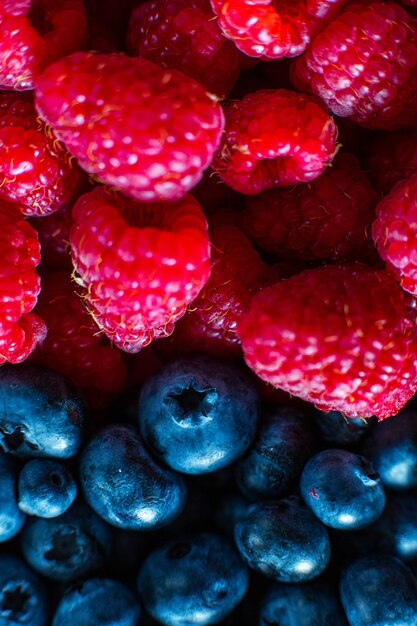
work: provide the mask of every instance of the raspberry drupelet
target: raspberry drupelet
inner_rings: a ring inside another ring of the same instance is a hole
[[[40,248],[36,231],[31,225],[24,221],[18,207],[0,199],[0,247],[1,251],[0,274],[0,365],[6,362],[18,363],[26,359],[33,351],[40,342],[44,340],[46,333],[46,328],[42,319],[30,311],[35,307],[40,289],[40,279],[36,272],[36,267],[40,261]]]
[[[105,54],[77,53],[51,65],[37,81],[36,104],[41,117],[50,124],[54,131],[85,170],[107,184],[122,190],[125,194],[142,201],[177,200],[198,183],[210,163],[219,143],[223,127],[223,114],[220,106],[198,82],[175,70],[163,69],[144,59],[127,57],[123,54]]]
[[[60,208],[62,204],[74,198],[86,177],[64,146],[47,126],[40,120],[30,95],[10,92],[0,92],[0,197],[15,202],[25,216],[43,216],[54,212]]]
[[[29,90],[33,88],[34,77],[49,64],[59,58],[72,53],[83,48],[87,40],[86,15],[83,0],[24,0],[18,2],[11,0],[0,0],[0,29],[1,33],[0,50],[0,89]]]
[[[211,9],[210,0],[150,0],[138,6],[133,12],[129,23],[128,48],[133,55],[142,57],[154,62],[163,67],[181,70],[185,74],[197,80],[210,92],[222,97],[228,94],[239,76],[239,62],[241,54],[233,43],[225,37],[219,27],[216,17]]]
[[[61,271],[42,276],[42,289],[36,311],[46,323],[48,330],[48,335],[33,357],[34,362],[46,366],[63,375],[74,383],[95,406],[98,400],[103,404],[103,395],[107,400],[114,394],[123,390],[127,376],[127,369],[120,351],[111,347],[103,334],[99,332],[93,319],[84,306],[77,292],[82,289],[71,281],[69,273]]]
[[[248,196],[242,218],[242,226],[246,233],[265,251],[287,259],[304,259],[308,260],[323,259],[333,260],[348,259],[356,260],[368,258],[373,248],[371,229],[378,197],[361,169],[360,162],[354,155],[347,153],[339,153],[335,159],[333,165],[314,181],[288,188],[271,189],[256,196]]]
[[[211,0],[212,7],[219,19],[219,24],[226,36],[233,40],[240,50],[250,56],[271,59],[276,59],[300,55],[310,43],[312,35],[327,21],[336,15],[346,0],[287,0],[283,1],[269,0]]]
[[[319,176],[331,162],[336,153],[337,128],[334,121],[319,102],[313,97],[283,89],[277,90],[263,90],[249,94],[243,100],[230,102],[225,108],[226,126],[220,147],[212,166],[222,179],[235,190],[248,195],[254,195],[270,188],[311,181]]]
[[[353,121],[368,127],[392,130],[414,125],[417,117],[417,23],[400,4],[392,2],[362,2],[349,4],[342,14],[331,22],[324,30],[317,35],[304,55],[295,61],[293,72],[294,84],[303,91],[308,91],[320,97],[333,113],[342,117],[350,116]]]
[[[382,258],[390,269],[400,282],[402,287],[413,295],[417,295],[417,261],[416,248],[417,226],[417,173],[409,179],[402,181],[395,186],[391,193],[378,204],[376,211],[377,218],[373,224],[372,231],[375,243]]]
[[[185,313],[187,305],[195,299],[210,276],[210,246],[205,217],[197,201],[190,195],[175,203],[165,203],[143,204],[101,187],[79,198],[73,210],[74,225],[71,231],[71,247],[76,279],[84,289],[85,303],[98,325],[114,343],[118,347],[128,352],[137,352],[156,338],[169,335],[173,330],[175,322]]]
[[[390,193],[393,188],[397,183],[410,177],[417,172],[417,131],[413,131],[382,132],[373,136],[370,146],[368,150],[367,161],[369,174],[375,187],[380,194],[384,196]]]
[[[408,298],[387,270],[375,270],[359,263],[341,266],[327,266],[307,271],[263,290],[254,296],[248,310],[241,318],[238,331],[241,338],[246,362],[262,379],[296,396],[313,403],[324,411],[338,410],[349,417],[369,417],[375,415],[381,420],[397,413],[417,390],[417,330],[413,313],[408,307]]]

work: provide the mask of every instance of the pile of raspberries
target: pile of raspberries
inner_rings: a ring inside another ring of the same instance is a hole
[[[348,417],[388,417],[397,413],[417,390],[417,2],[346,0],[135,0],[0,0],[0,363],[35,362],[52,368],[73,380],[99,409],[160,360],[181,354],[201,352],[248,364],[265,394],[292,394],[326,411],[339,411]]]

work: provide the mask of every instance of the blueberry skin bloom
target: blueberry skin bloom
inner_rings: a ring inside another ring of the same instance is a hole
[[[141,613],[139,603],[135,596],[125,585],[117,580],[95,578],[84,581],[67,590],[58,605],[53,618],[52,626],[137,626]]]
[[[113,424],[105,428],[92,439],[82,453],[80,461],[80,479],[87,503],[105,520],[116,527],[133,530],[143,530],[159,528],[173,521],[184,508],[186,500],[186,487],[182,477],[160,466],[150,457],[137,431],[133,426]]]
[[[32,518],[28,520],[22,533],[22,538],[21,542],[23,554],[30,565],[38,572],[51,579],[64,582],[70,582],[95,570],[103,565],[110,553],[112,542],[112,529],[103,521],[84,503],[76,501],[68,511],[61,516],[52,519]]]
[[[19,467],[16,461],[0,452],[0,542],[7,541],[16,535],[21,529],[25,521],[26,517],[19,509],[16,494],[16,485],[18,477]]]
[[[379,518],[385,508],[385,494],[383,486],[377,474],[369,461],[363,457],[342,449],[329,449],[318,453],[308,462],[303,471],[300,482],[300,488],[303,499],[319,519],[325,524],[333,528],[347,530],[362,528],[371,524]]]
[[[0,555],[0,626],[46,626],[48,620],[46,596],[44,586],[36,574],[20,559],[7,555]]]
[[[387,555],[372,555],[355,561],[343,571],[340,584],[340,597],[350,626],[417,626],[417,587],[416,582],[410,570],[397,558]]]
[[[249,579],[248,571],[231,543],[220,535],[204,533],[185,535],[181,540],[171,541],[150,554],[143,563],[138,576],[138,590],[146,609],[151,616],[166,626],[201,626],[216,623],[233,610],[239,603],[247,591]]]
[[[258,415],[258,396],[250,380],[238,368],[208,356],[195,356],[174,361],[146,381],[141,391],[139,402],[139,426],[145,442],[154,454],[175,470],[188,474],[201,474],[211,472],[230,465],[246,451],[254,439]]]
[[[0,449],[10,454],[23,457],[38,457],[69,458],[77,453],[83,441],[85,426],[85,404],[78,392],[61,376],[55,372],[43,367],[26,364],[1,368],[0,373]]]
[[[261,606],[259,626],[348,626],[338,595],[329,585],[319,579],[300,585],[274,584],[268,592]]]
[[[275,499],[288,495],[297,484],[303,468],[306,462],[315,451],[315,433],[306,415],[301,411],[292,407],[279,407],[265,417],[261,425],[254,444],[245,457],[239,461],[236,467],[236,479],[239,487],[244,495],[252,500],[269,499]]]
[[[18,505],[20,510],[30,515],[47,518],[52,518],[63,514],[75,500],[77,493],[77,486],[73,477],[64,464],[57,461],[45,459],[34,459],[26,464],[21,470],[18,481]]]
[[[327,529],[311,512],[298,497],[293,496],[277,501],[268,501],[256,503],[247,508],[246,515],[239,520],[235,528],[235,540],[239,551],[245,562],[253,569],[279,582],[301,582],[311,580],[323,572],[330,560],[330,544]]]
[[[360,452],[370,459],[375,469],[379,473],[381,480],[385,487],[396,490],[404,490],[413,488],[417,486],[417,412],[406,409],[401,411],[396,415],[376,425],[365,439]]]

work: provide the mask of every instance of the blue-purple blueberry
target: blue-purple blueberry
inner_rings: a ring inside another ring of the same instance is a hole
[[[52,518],[63,514],[73,503],[77,494],[77,485],[70,471],[62,462],[46,459],[34,459],[25,464],[20,472],[18,482],[18,505],[20,510],[27,514],[47,518]]]
[[[35,572],[19,558],[2,553],[0,557],[0,626],[46,626],[48,619],[48,612],[46,592],[45,586]]]
[[[0,452],[0,542],[7,541],[16,535],[22,528],[26,519],[26,515],[19,509],[16,492],[16,488],[19,470],[19,466],[16,460]]]

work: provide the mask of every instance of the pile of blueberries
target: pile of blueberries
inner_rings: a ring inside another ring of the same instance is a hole
[[[417,413],[412,402],[398,415],[382,423],[319,412],[297,401],[273,405],[261,402],[251,380],[241,368],[207,356],[192,356],[167,363],[136,392],[113,405],[105,424],[92,420],[82,396],[63,378],[51,370],[32,365],[6,366],[0,373],[0,626],[148,626],[159,624],[170,626],[347,626],[417,626],[417,428]]]

